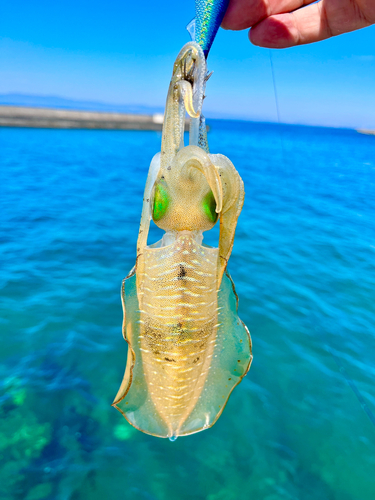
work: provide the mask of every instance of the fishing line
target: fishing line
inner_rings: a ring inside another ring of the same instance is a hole
[[[280,126],[280,114],[278,98],[277,90],[276,85],[275,75],[273,61],[272,55],[272,51],[273,50],[269,49],[269,54],[271,69],[273,85],[274,91],[275,103],[277,115],[278,123]]]
[[[335,354],[328,342],[327,336],[321,331],[319,332],[328,351],[334,360],[340,372],[343,376],[356,398],[362,409],[366,414],[371,423],[375,428],[375,416],[369,407],[357,386],[346,370],[341,361],[339,356]],[[270,48],[269,54],[272,77],[277,117],[279,128],[279,133],[284,169],[286,165],[285,160],[285,154],[283,136],[281,128],[281,124],[279,102],[277,90],[275,73],[272,54],[272,50]]]
[[[276,84],[276,81],[274,68],[272,55],[272,51],[273,50],[269,49],[269,54],[270,62],[272,77],[274,93],[276,111],[279,128],[279,136],[281,148],[282,162],[285,170],[286,165],[285,156],[284,144],[282,131],[281,126],[280,112],[278,96]]]

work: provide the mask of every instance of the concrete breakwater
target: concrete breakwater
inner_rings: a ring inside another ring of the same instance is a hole
[[[146,115],[130,114],[107,112],[99,112],[44,108],[12,106],[0,106],[0,127],[20,127],[43,128],[76,129],[107,129],[130,130],[162,130],[163,120],[163,114]]]
[[[362,134],[369,135],[374,135],[375,137],[375,130],[367,129],[358,129],[357,132]]]

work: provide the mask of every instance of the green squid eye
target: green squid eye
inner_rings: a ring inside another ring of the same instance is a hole
[[[203,203],[202,204],[204,213],[211,222],[216,222],[216,221],[218,217],[218,213],[216,213],[216,204],[214,196],[211,190],[205,196],[203,199]]]
[[[159,221],[165,214],[169,206],[170,200],[168,193],[166,189],[162,184],[158,183],[155,188],[154,196],[153,219],[155,221]]]

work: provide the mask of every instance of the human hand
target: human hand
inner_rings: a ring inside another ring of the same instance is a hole
[[[314,0],[231,0],[221,27],[226,29],[239,30],[251,28],[249,35],[250,41],[255,45],[271,48],[285,48],[320,41],[333,36],[363,28],[375,23],[375,0],[322,0],[317,3],[313,3]]]

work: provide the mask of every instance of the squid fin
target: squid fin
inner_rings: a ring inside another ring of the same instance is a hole
[[[151,399],[145,377],[140,346],[140,315],[136,283],[136,274],[131,274],[123,281],[122,296],[122,300],[124,313],[123,334],[125,339],[128,344],[128,356],[124,378],[112,406],[119,410],[128,422],[136,428],[146,433],[162,437],[167,437],[168,432],[168,428],[158,414]]]
[[[218,320],[219,324],[214,353],[209,373],[205,382],[204,396],[200,399],[180,430],[180,435],[188,435],[211,427],[219,418],[233,390],[242,380],[249,370],[252,362],[252,344],[249,331],[245,325],[238,316],[238,299],[233,282],[227,270],[224,274],[218,294],[219,315]]]
[[[204,383],[204,397],[200,398],[180,428],[177,435],[187,435],[198,432],[212,426],[220,416],[234,387],[239,384],[250,368],[252,357],[252,349],[249,331],[238,316],[238,301],[233,282],[229,274],[225,271],[218,295],[219,312],[218,319],[219,324],[212,359],[207,377]],[[119,410],[130,424],[145,433],[160,437],[170,437],[170,430],[156,409],[150,395],[149,386],[144,373],[140,340],[140,314],[136,286],[136,277],[134,273],[124,280],[124,284],[122,297],[125,316],[124,327],[124,335],[128,345],[128,362],[122,384],[113,404],[115,408]]]

